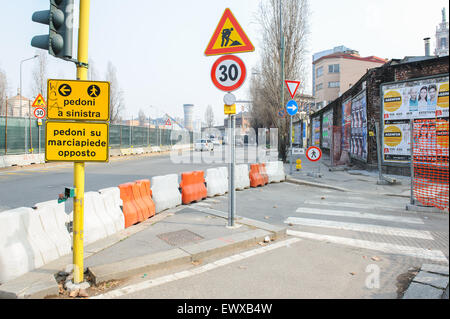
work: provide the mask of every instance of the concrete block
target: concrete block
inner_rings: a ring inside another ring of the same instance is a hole
[[[435,273],[443,275],[449,276],[449,268],[448,264],[447,266],[432,264],[423,264],[421,268],[421,270],[426,272]]]
[[[424,271],[420,271],[415,277],[412,282],[416,282],[424,284],[430,285],[437,288],[445,289],[449,283],[449,279],[448,276],[444,276],[437,274],[429,273]],[[442,295],[442,290],[441,293]]]
[[[403,299],[440,299],[442,295],[443,291],[440,289],[435,288],[431,286],[418,283],[412,282],[406,291],[403,297]]]

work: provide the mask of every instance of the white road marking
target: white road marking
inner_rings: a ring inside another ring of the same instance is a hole
[[[224,258],[202,266],[161,277],[149,280],[125,287],[108,292],[107,293],[91,297],[90,299],[102,299],[119,298],[125,295],[134,293],[180,279],[190,277],[225,265],[272,250],[283,247],[288,247],[292,244],[302,240],[298,238],[291,238],[278,242],[272,243],[266,246]]]
[[[438,250],[431,250],[409,246],[405,246],[379,242],[375,242],[342,237],[318,234],[308,232],[304,232],[289,230],[287,230],[287,234],[293,236],[310,239],[335,243],[349,246],[380,251],[391,254],[398,254],[417,258],[434,260],[448,263],[448,260],[442,252]]]
[[[382,205],[374,204],[363,203],[343,202],[331,202],[324,200],[319,201],[309,200],[305,200],[304,203],[307,204],[316,205],[337,206],[355,208],[361,208],[365,209],[370,208],[378,208],[392,210],[405,210],[405,207],[391,206]]]
[[[284,223],[289,224],[294,224],[298,225],[318,227],[338,229],[355,231],[373,233],[394,236],[410,237],[433,240],[434,239],[428,231],[421,231],[401,228],[382,226],[367,224],[362,224],[343,222],[324,220],[293,217],[288,217]]]
[[[387,215],[366,213],[351,211],[334,210],[324,209],[311,208],[307,207],[301,207],[296,210],[296,212],[301,213],[314,214],[345,217],[365,218],[370,219],[390,221],[403,223],[424,224],[423,220],[419,218],[398,216]]]

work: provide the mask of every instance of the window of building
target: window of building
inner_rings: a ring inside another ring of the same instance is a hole
[[[323,75],[323,66],[322,66],[318,68],[316,72],[316,76],[319,77]]]
[[[339,64],[333,64],[328,66],[329,70],[329,73],[339,73]]]
[[[440,39],[440,48],[447,48],[447,39],[444,37]]]
[[[338,81],[331,81],[333,82],[328,82],[328,87],[331,88],[339,88],[340,86],[340,82]]]
[[[317,84],[316,87],[316,91],[321,90],[323,88],[323,84],[321,83],[319,84]]]

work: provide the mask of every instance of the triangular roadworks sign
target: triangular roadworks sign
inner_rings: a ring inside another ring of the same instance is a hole
[[[38,95],[34,101],[32,105],[34,107],[46,107],[46,103],[44,99],[41,94],[38,94]]]
[[[294,99],[295,94],[300,84],[300,81],[285,80],[286,85],[288,89],[292,99]]]
[[[232,13],[230,9],[226,8],[213,34],[205,51],[206,56],[230,54],[248,52],[256,50]]]
[[[168,117],[165,123],[165,125],[170,126],[171,124],[171,122],[169,118]]]

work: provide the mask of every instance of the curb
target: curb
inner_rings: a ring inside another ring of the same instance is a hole
[[[119,280],[144,272],[152,271],[164,268],[170,264],[171,266],[184,264],[222,252],[245,247],[263,241],[266,236],[274,237],[272,233],[259,229],[220,238],[213,239],[198,243],[186,245],[172,250],[155,253],[109,264],[91,267],[88,268],[88,272],[91,276],[95,285],[110,280]]]
[[[352,190],[347,189],[330,185],[318,183],[310,182],[298,179],[295,179],[289,176],[287,176],[286,181],[287,182],[293,183],[299,185],[303,185],[315,187],[325,188],[337,190],[344,192],[352,192]]]

